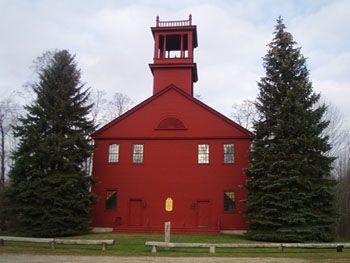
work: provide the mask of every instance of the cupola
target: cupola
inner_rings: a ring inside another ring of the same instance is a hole
[[[154,54],[153,63],[149,65],[154,78],[153,85],[153,94],[157,93],[168,86],[172,84],[193,96],[193,83],[198,80],[196,63],[194,63],[194,48],[198,47],[197,38],[197,33],[196,26],[192,24],[192,18],[190,14],[188,20],[172,21],[160,21],[158,15],[156,19],[156,26],[151,28],[154,39]]]

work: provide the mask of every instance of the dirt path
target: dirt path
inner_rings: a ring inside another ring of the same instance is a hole
[[[60,255],[47,255],[25,254],[0,254],[0,262],[3,263],[71,263],[69,262],[85,263],[139,263],[149,262],[162,263],[235,263],[308,263],[325,262],[323,263],[350,262],[343,260],[307,260],[299,259],[277,258],[231,258],[211,257],[207,258],[203,257],[198,258],[188,257],[133,257],[99,256],[82,256]]]

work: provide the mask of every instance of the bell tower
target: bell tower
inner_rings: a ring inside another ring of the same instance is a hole
[[[198,80],[196,63],[194,63],[194,48],[198,47],[197,38],[197,33],[196,26],[192,25],[192,18],[190,14],[188,20],[174,21],[160,21],[158,15],[156,19],[156,26],[151,28],[155,43],[154,48],[154,54],[153,63],[149,65],[154,78],[153,83],[153,95],[170,85],[173,84],[187,93],[193,96],[193,83]]]

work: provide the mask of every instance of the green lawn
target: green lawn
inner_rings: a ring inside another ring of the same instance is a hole
[[[101,251],[101,246],[75,245],[57,245],[55,249],[51,249],[49,245],[45,244],[40,244],[16,242],[5,242],[5,246],[0,246],[0,253],[31,253],[54,254],[76,254],[113,255],[136,256],[155,256],[150,252],[151,248],[144,245],[146,241],[163,241],[163,235],[157,234],[132,234],[110,233],[104,234],[90,234],[78,236],[66,237],[69,239],[115,239],[116,245],[108,247],[107,251]],[[158,250],[157,256],[205,256],[210,257],[214,256],[233,257],[277,257],[300,258],[316,259],[323,258],[345,258],[350,260],[350,249],[346,249],[342,252],[338,252],[334,249],[287,249],[283,252],[279,252],[278,249],[223,249],[217,248],[215,254],[209,254],[207,249],[172,249],[168,250],[162,249]],[[195,242],[218,243],[243,243],[254,242],[248,240],[241,236],[235,235],[180,235],[174,234],[170,237],[172,242]],[[345,242],[350,240],[339,240],[339,242]]]

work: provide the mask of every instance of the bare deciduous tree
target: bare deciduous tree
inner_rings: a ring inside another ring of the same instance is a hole
[[[329,125],[324,131],[323,135],[329,137],[329,143],[331,144],[331,148],[327,154],[335,158],[333,165],[332,173],[337,181],[336,192],[335,190],[336,198],[336,206],[338,213],[338,223],[336,229],[337,235],[341,237],[350,237],[350,136],[349,131],[345,125],[342,115],[338,109],[331,103],[323,99],[323,103],[327,104],[327,110],[324,115],[324,120],[329,121]]]
[[[130,109],[130,108],[133,104],[133,102],[130,98],[130,97],[122,93],[118,92],[115,92],[113,96],[108,102],[106,106],[104,117],[104,120],[109,121],[110,121],[118,117]]]
[[[6,184],[6,179],[7,169],[9,168],[11,159],[10,156],[11,152],[15,149],[16,145],[16,140],[12,132],[12,125],[16,124],[18,117],[20,113],[20,106],[11,98],[15,96],[11,96],[0,100],[0,230],[6,230],[8,223],[14,221],[10,219],[11,215],[7,212],[5,208],[9,206],[8,201],[5,197],[4,192]]]
[[[341,154],[335,162],[334,169],[335,173],[338,183],[336,189],[336,201],[338,213],[339,218],[337,228],[337,232],[338,236],[345,237],[350,237],[350,141],[349,136],[346,145],[343,149]]]
[[[103,117],[105,113],[107,102],[106,97],[105,99],[106,93],[106,92],[102,90],[91,90],[89,98],[89,104],[93,105],[90,114],[95,126],[95,130],[107,122]],[[92,162],[92,158],[90,155],[90,157],[86,159],[84,164],[84,168],[87,174],[91,175]],[[93,141],[91,140],[90,144],[93,144]]]
[[[59,50],[55,49],[54,50],[50,50],[46,51],[41,55],[37,57],[32,61],[32,65],[30,66],[31,74],[30,80],[23,84],[23,89],[20,91],[16,92],[17,94],[17,98],[21,99],[22,100],[21,104],[25,105],[30,103],[29,102],[36,100],[35,99],[35,93],[32,91],[35,87],[35,82],[36,82],[40,72],[42,71],[42,69],[46,68],[53,56],[53,55]]]
[[[131,107],[133,103],[131,99],[126,95],[117,91],[111,98],[112,99],[107,99],[107,93],[102,90],[91,90],[90,101],[93,105],[92,111],[91,112],[91,116],[94,121],[97,128],[120,116],[125,112]]]
[[[104,125],[110,121],[118,117],[128,110],[133,104],[132,100],[126,95],[122,93],[116,92],[110,100],[106,99],[107,95],[105,91],[101,90],[92,90],[90,94],[90,103],[94,105],[91,111],[91,117],[94,122],[96,129]],[[88,158],[84,164],[86,172],[91,175],[92,158]]]
[[[258,116],[258,112],[256,109],[254,101],[249,100],[245,100],[241,103],[237,104],[233,104],[232,108],[233,110],[231,114],[232,119],[243,127],[247,129],[252,129],[254,121],[257,120]]]
[[[328,152],[329,156],[338,157],[342,156],[342,151],[346,148],[347,138],[349,134],[344,125],[343,117],[339,110],[334,105],[326,101],[327,109],[324,115],[325,120],[329,121],[328,127],[324,130],[323,135],[327,135],[329,138],[329,142],[333,148]]]
[[[90,94],[90,103],[94,105],[93,106],[91,112],[91,116],[94,121],[96,128],[97,128],[106,123],[106,119],[105,121],[104,118],[107,102],[108,103],[106,98],[106,92],[102,90],[92,90]]]
[[[9,159],[10,161],[9,155],[15,146],[14,139],[12,135],[12,125],[15,124],[19,114],[19,105],[10,98],[1,99],[0,104],[0,191],[3,191],[5,187],[5,183],[6,169],[9,165]]]
[[[58,51],[57,49],[52,49],[54,50],[48,50],[43,53],[39,56],[34,59],[32,63],[31,68],[35,74],[41,71],[46,68],[49,64],[51,60],[55,53],[59,52]]]

